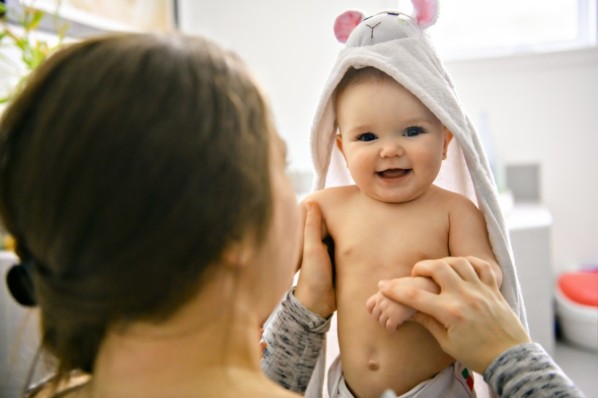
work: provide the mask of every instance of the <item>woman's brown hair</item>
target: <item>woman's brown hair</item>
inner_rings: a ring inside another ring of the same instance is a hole
[[[35,298],[41,309],[43,346],[58,358],[60,375],[75,369],[92,372],[98,347],[109,326],[137,320],[163,321],[198,292],[203,272],[218,259],[228,245],[252,233],[259,243],[269,224],[272,209],[268,161],[272,122],[263,97],[239,60],[205,39],[173,35],[127,34],[86,40],[59,51],[37,70],[20,96],[5,110],[0,125],[0,214],[7,230],[16,238],[20,259],[32,263]]]

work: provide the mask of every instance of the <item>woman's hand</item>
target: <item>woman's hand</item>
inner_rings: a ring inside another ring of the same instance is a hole
[[[532,341],[516,315],[499,292],[495,275],[488,263],[475,257],[457,258],[449,257],[438,260],[428,260],[417,263],[412,270],[412,276],[429,277],[440,287],[440,293],[436,294],[409,284],[401,284],[398,280],[382,281],[380,291],[387,297],[419,311],[411,319],[423,325],[436,339],[445,352],[452,356],[471,369],[482,374],[489,364],[500,354],[514,346]]]
[[[336,303],[333,282],[333,267],[327,246],[323,241],[323,222],[321,213],[317,204],[313,202],[308,202],[303,205],[306,212],[303,242],[303,251],[298,282],[294,293],[296,298],[308,309],[324,318],[328,318],[336,309]]]

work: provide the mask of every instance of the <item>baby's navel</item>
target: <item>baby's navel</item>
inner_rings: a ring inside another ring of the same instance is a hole
[[[379,367],[380,367],[378,362],[372,359],[371,358],[368,362],[367,366],[369,370],[375,371],[379,369]]]

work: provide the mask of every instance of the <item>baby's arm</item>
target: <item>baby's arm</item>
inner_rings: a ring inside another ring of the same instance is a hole
[[[413,309],[388,298],[379,291],[367,300],[366,305],[369,312],[390,332],[396,331],[399,326],[405,321],[409,319],[416,311]],[[439,293],[439,288],[437,284],[430,279],[425,277],[405,277],[396,279],[397,286],[405,286],[410,285],[434,293]]]
[[[489,241],[487,227],[482,213],[470,200],[461,195],[456,194],[452,203],[449,219],[450,223],[449,244],[450,257],[466,257],[471,256],[476,257],[488,262],[492,266],[499,288],[502,283],[502,272],[496,260]]]
[[[450,216],[449,251],[451,257],[461,257],[474,256],[486,261],[491,265],[496,277],[497,284],[500,288],[502,281],[502,272],[494,256],[489,240],[484,217],[478,208],[470,201],[462,195],[452,194],[450,198],[451,202]],[[378,292],[369,298],[366,304],[369,312],[390,331],[396,330],[403,322],[411,317],[416,311],[412,309],[387,298],[382,293]],[[420,277],[406,277],[397,279],[403,284],[415,286],[433,293],[439,293],[439,288],[431,279]]]

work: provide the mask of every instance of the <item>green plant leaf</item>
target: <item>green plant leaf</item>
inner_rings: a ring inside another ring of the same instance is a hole
[[[16,37],[13,37],[14,44],[23,52],[26,52],[30,46],[29,41],[27,37],[20,38]]]
[[[39,24],[43,18],[45,13],[43,11],[39,10],[32,10],[30,16],[31,14],[31,18],[26,28],[25,29],[29,31],[37,29],[37,28]]]
[[[18,20],[22,29],[16,32],[11,29],[11,25],[5,24],[5,17],[0,17],[0,45],[6,42],[20,51],[20,56],[22,64],[14,62],[21,76],[16,85],[7,93],[2,93],[3,97],[0,97],[0,104],[10,102],[15,95],[21,90],[31,71],[35,69],[55,50],[61,47],[64,38],[69,27],[69,25],[61,20],[57,10],[55,17],[55,29],[58,40],[58,44],[54,46],[50,46],[45,40],[36,40],[33,34],[40,24],[45,15],[44,11],[30,7],[23,7],[18,16]],[[0,3],[0,12],[9,10],[4,3]],[[25,66],[25,74],[22,76],[23,66]],[[8,60],[15,62],[14,58],[9,57]],[[0,59],[3,58],[4,54],[0,54]]]

